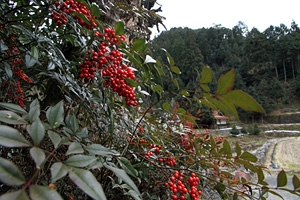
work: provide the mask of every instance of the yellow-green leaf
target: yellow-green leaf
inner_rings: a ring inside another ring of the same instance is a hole
[[[233,88],[234,84],[235,76],[235,71],[233,67],[229,72],[226,73],[219,79],[217,89],[217,95],[221,95],[226,93]]]
[[[202,84],[203,83],[210,83],[212,80],[212,72],[209,66],[206,66],[202,68],[201,77],[200,83]]]
[[[278,174],[277,179],[277,187],[283,187],[287,185],[287,176],[284,170],[283,170]]]
[[[259,104],[253,97],[246,93],[240,90],[233,90],[222,96],[227,99],[235,105],[247,111],[252,111],[256,112],[265,113],[264,109]]]

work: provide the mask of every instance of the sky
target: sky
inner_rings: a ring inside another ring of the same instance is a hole
[[[163,12],[158,13],[162,16],[166,17],[164,24],[168,30],[174,27],[187,27],[193,29],[212,27],[219,24],[223,27],[232,28],[240,21],[247,25],[250,31],[255,26],[261,33],[271,25],[278,26],[282,23],[289,27],[293,20],[300,26],[300,0],[158,0],[155,8],[159,8],[159,3],[162,7]],[[155,26],[152,30],[153,31],[152,38],[158,34]],[[165,30],[163,26],[159,26],[160,30]]]

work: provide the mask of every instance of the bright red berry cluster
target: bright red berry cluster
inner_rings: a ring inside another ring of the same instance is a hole
[[[6,50],[6,54],[10,57],[10,67],[13,73],[14,77],[8,81],[3,78],[2,79],[2,83],[1,87],[7,87],[7,96],[10,96],[13,101],[17,101],[20,106],[24,108],[24,101],[23,90],[22,90],[20,85],[20,81],[16,80],[17,79],[22,80],[29,83],[32,83],[31,79],[26,75],[24,74],[23,70],[20,69],[21,63],[21,61],[19,51],[16,46],[12,45],[10,45],[9,49]],[[11,36],[9,40],[14,41],[14,36]]]
[[[174,176],[170,177],[170,181],[168,184],[166,181],[165,186],[167,186],[168,187],[172,194],[171,197],[174,200],[181,200],[190,199],[186,196],[189,195],[192,200],[202,200],[198,198],[200,197],[198,196],[202,195],[202,191],[198,190],[197,186],[199,185],[199,179],[200,178],[196,177],[195,173],[191,173],[191,175],[188,179],[188,183],[183,182],[184,180],[184,174],[177,171],[175,171],[174,174]]]
[[[86,27],[87,28],[92,30],[95,27],[97,27],[97,24],[93,16],[92,18],[91,12],[83,3],[75,1],[76,0],[68,0],[60,4],[57,0],[54,4],[58,10],[58,11],[54,11],[51,15],[51,16],[57,24],[59,26],[66,23],[67,22],[67,18],[65,17],[63,13],[70,15],[75,12],[79,13],[77,14],[82,14],[87,18],[90,23],[90,24],[87,23],[77,15],[74,15],[74,18],[78,20],[79,24]]]
[[[104,82],[106,87],[111,87],[113,91],[118,93],[119,96],[125,97],[126,104],[129,106],[138,104],[135,97],[134,88],[129,86],[126,79],[135,79],[134,71],[122,62],[123,58],[123,54],[118,51],[118,46],[120,42],[117,38],[121,39],[122,41],[126,40],[124,36],[116,36],[113,29],[107,28],[104,29],[104,35],[96,31],[95,34],[102,41],[99,46],[97,50],[88,51],[84,62],[80,64],[81,68],[80,73],[80,78],[84,79],[84,83],[88,83],[90,80],[95,78],[95,72],[100,72],[104,78]]]

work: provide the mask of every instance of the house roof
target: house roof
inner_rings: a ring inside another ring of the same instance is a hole
[[[215,119],[229,119],[229,117],[223,116],[218,114],[218,111],[214,110],[213,113]]]

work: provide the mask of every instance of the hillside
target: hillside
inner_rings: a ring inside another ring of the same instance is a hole
[[[253,96],[263,107],[267,113],[284,108],[296,109],[300,103],[299,99],[300,89],[299,63],[300,41],[300,31],[298,25],[293,21],[290,28],[283,25],[276,27],[271,26],[263,32],[260,32],[256,29],[248,30],[246,25],[241,22],[231,29],[217,26],[210,28],[205,28],[194,30],[187,28],[173,28],[169,31],[163,32],[151,42],[151,46],[154,56],[158,58],[162,63],[167,63],[167,58],[163,56],[161,48],[166,49],[174,59],[176,66],[180,69],[181,73],[180,77],[176,77],[183,88],[189,91],[192,95],[198,86],[199,78],[196,72],[200,72],[203,66],[210,66],[214,72],[213,83],[209,86],[213,94],[216,90],[217,81],[221,75],[227,72],[232,68],[236,69],[235,85],[234,88],[243,90]],[[241,119],[246,119],[260,118],[258,114],[240,111]],[[164,89],[169,90],[173,90],[165,82]],[[183,105],[187,102],[178,102]]]

